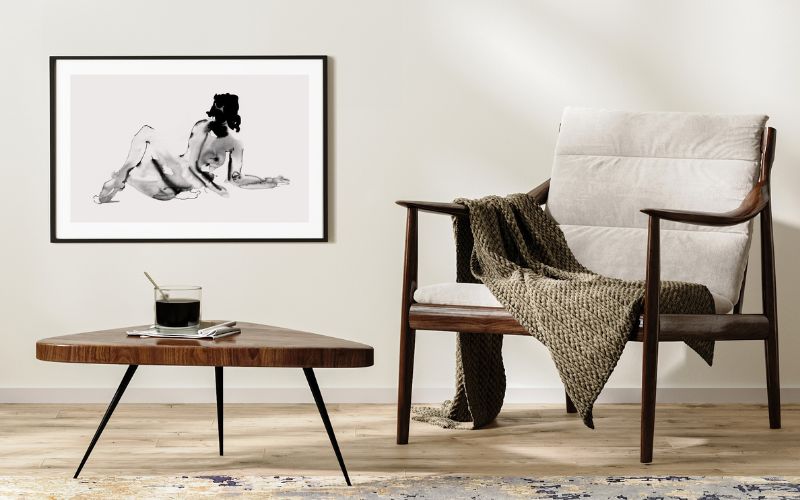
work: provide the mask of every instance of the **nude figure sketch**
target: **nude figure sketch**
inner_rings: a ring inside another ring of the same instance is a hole
[[[282,176],[264,178],[242,173],[243,161],[243,143],[238,137],[241,121],[237,94],[215,94],[211,109],[206,112],[207,118],[195,123],[189,136],[187,150],[177,157],[164,146],[155,129],[145,124],[133,137],[127,159],[119,170],[113,172],[111,178],[103,184],[100,194],[94,197],[95,202],[100,204],[113,202],[115,195],[129,185],[151,198],[162,201],[197,198],[203,190],[209,190],[223,197],[229,196],[227,189],[218,183],[214,171],[227,162],[227,182],[244,189],[268,189],[288,184],[290,180]]]

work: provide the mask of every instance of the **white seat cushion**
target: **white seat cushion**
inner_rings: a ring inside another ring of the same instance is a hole
[[[648,216],[639,211],[644,208],[658,208],[723,212],[736,208],[752,188],[758,178],[763,130],[768,117],[761,115],[707,115],[691,113],[644,113],[568,108],[563,115],[551,178],[547,211],[562,228],[568,243],[578,261],[591,270],[606,276],[632,280],[644,280]],[[731,304],[737,303],[750,246],[752,223],[746,223],[731,227],[710,227],[663,221],[662,226],[661,279],[693,282],[706,285],[713,294]]]
[[[419,303],[427,304],[493,307],[501,308],[502,306],[492,294],[490,290],[483,284],[465,283],[441,283],[422,287],[414,292],[414,300]],[[733,308],[733,304],[725,298],[712,292],[716,313],[721,314],[730,312]]]

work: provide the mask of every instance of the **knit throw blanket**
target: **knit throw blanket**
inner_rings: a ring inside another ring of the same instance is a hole
[[[588,270],[578,262],[567,245],[563,232],[529,195],[516,194],[505,197],[492,196],[477,200],[457,199],[469,210],[469,217],[454,217],[454,228],[457,256],[457,281],[462,282],[483,282],[503,306],[529,333],[548,348],[568,394],[587,426],[593,428],[592,407],[617,363],[633,330],[638,327],[644,299],[644,282],[608,278]],[[490,334],[459,333],[457,337],[455,397],[440,408],[415,408],[414,419],[449,428],[457,427],[459,422],[472,422],[472,428],[479,428],[493,421],[500,411],[505,393],[506,383],[502,354],[502,335]],[[660,290],[660,312],[676,314],[709,314],[714,312],[712,296],[705,286],[690,283],[663,281]],[[713,341],[686,341],[710,366],[713,358]]]

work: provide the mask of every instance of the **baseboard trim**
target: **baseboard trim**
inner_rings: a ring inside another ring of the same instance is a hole
[[[0,403],[53,403],[58,404],[81,403],[107,403],[113,395],[114,388],[0,388]],[[663,388],[658,390],[658,403],[766,403],[766,388]],[[122,402],[138,403],[214,403],[215,397],[214,388],[139,388],[131,387],[126,392]],[[231,403],[313,403],[312,398],[307,388],[233,388],[225,388],[225,401]],[[323,395],[327,403],[359,403],[392,404],[397,402],[396,388],[323,388]],[[508,388],[505,401],[509,403],[564,403],[564,394],[562,388]],[[598,399],[598,403],[638,403],[640,399],[640,389],[636,388],[606,388]],[[414,388],[414,403],[439,403],[453,396],[453,388]],[[800,403],[800,387],[782,388],[781,395],[783,403]]]

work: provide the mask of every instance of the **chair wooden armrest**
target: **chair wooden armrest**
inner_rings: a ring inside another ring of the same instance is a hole
[[[399,200],[395,203],[410,209],[427,212],[451,215],[452,216],[463,216],[468,214],[466,207],[460,204],[455,203],[437,202],[403,200]],[[544,182],[530,191],[528,193],[540,205],[546,203],[549,191],[550,180],[549,179]]]
[[[550,179],[548,179],[527,193],[532,196],[539,205],[542,205],[546,203],[548,198],[550,185]]]
[[[640,211],[646,214],[660,219],[684,223],[711,226],[730,226],[748,221],[761,213],[768,204],[770,198],[768,188],[765,183],[758,183],[748,194],[737,209],[721,213],[701,212],[648,208]]]
[[[462,216],[467,215],[467,208],[463,205],[454,203],[432,202],[403,200],[399,200],[395,203],[410,209],[434,213],[447,214],[454,216]]]

